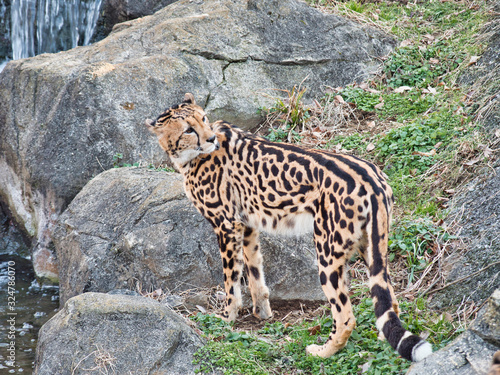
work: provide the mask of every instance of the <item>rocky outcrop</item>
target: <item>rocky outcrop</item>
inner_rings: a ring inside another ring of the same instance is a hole
[[[93,368],[94,373],[127,374],[159,374],[186,375],[195,373],[192,363],[194,352],[203,345],[203,341],[197,333],[187,325],[184,319],[159,302],[143,297],[94,293],[87,293],[70,299],[60,311],[44,325],[40,331],[37,348],[34,373],[38,375],[65,375],[88,374]]]
[[[92,41],[93,42],[101,40],[111,32],[113,27],[117,24],[149,15],[178,0],[103,0],[101,5],[100,14]]]
[[[433,354],[422,361],[413,365],[406,375],[439,375],[443,374],[452,375],[486,375],[491,365],[493,354],[500,349],[500,289],[497,289],[490,298],[487,303],[480,311],[476,319],[465,332],[449,345]]]
[[[149,16],[120,24],[108,37],[92,45],[54,54],[46,54],[27,59],[9,62],[0,75],[0,196],[17,220],[34,239],[36,246],[33,257],[38,274],[44,273],[37,260],[40,253],[50,263],[50,235],[56,218],[88,180],[103,170],[111,167],[113,156],[120,152],[125,163],[159,161],[164,157],[156,141],[143,127],[144,119],[159,114],[166,107],[178,102],[186,92],[193,92],[198,102],[206,107],[212,120],[222,119],[234,122],[247,128],[254,126],[260,119],[257,108],[274,102],[260,93],[279,95],[274,89],[290,89],[301,82],[311,96],[321,95],[321,87],[342,85],[364,78],[377,67],[376,57],[387,54],[394,45],[394,40],[378,30],[359,25],[334,15],[326,15],[298,0],[221,0],[198,1],[180,0]]]
[[[86,185],[61,216],[54,234],[54,239],[60,270],[60,296],[62,304],[71,297],[86,292],[107,292],[114,289],[125,288],[135,289],[138,283],[144,290],[160,288],[174,293],[193,288],[210,288],[222,284],[222,267],[216,238],[211,226],[196,210],[184,195],[182,178],[179,174],[154,171],[143,168],[119,168],[103,172]],[[274,238],[262,236],[262,249],[265,262],[264,270],[271,293],[271,299],[291,299],[320,300],[324,299],[317,272],[316,258],[312,237],[288,238]]]
[[[500,284],[500,162],[497,161],[494,171],[478,177],[465,187],[465,191],[454,199],[452,203],[453,208],[447,220],[459,229],[456,235],[463,240],[464,246],[456,253],[449,256],[443,264],[443,268],[449,270],[446,279],[446,284],[450,285],[433,295],[432,306],[438,308],[445,308],[451,306],[459,306],[463,301],[468,302],[474,301],[477,305],[481,305],[493,292]]]

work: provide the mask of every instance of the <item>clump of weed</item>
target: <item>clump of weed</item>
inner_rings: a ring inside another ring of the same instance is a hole
[[[435,112],[427,118],[419,119],[407,125],[390,130],[387,134],[380,139],[377,145],[379,152],[379,157],[383,159],[386,166],[386,170],[389,175],[402,171],[407,174],[419,174],[424,172],[435,163],[435,157],[438,147],[445,147],[452,142],[455,135],[459,134],[456,129],[456,125],[461,123],[461,117],[445,112]]]
[[[124,157],[122,153],[118,153],[114,154],[112,159],[113,167],[115,168],[126,167],[139,166],[139,163],[134,163],[132,164],[123,162],[123,159]]]
[[[412,45],[398,48],[395,52],[391,54],[388,60],[384,65],[384,69],[387,79],[387,84],[391,87],[409,86],[412,87],[425,87],[436,84],[435,80],[440,78],[444,75],[458,68],[465,58],[467,54],[461,51],[457,51],[451,44],[442,40],[424,48],[417,45]]]
[[[274,98],[275,102],[274,106],[270,108],[261,108],[261,111],[265,112],[267,117],[266,123],[269,127],[270,131],[266,138],[276,142],[287,141],[291,143],[300,141],[299,129],[304,129],[306,123],[310,117],[309,109],[303,103],[302,99],[307,89],[300,86],[293,86],[292,91],[284,90],[280,90],[286,93],[286,98],[278,97]]]
[[[407,283],[410,284],[415,282],[418,273],[421,273],[428,265],[433,257],[437,254],[439,246],[453,238],[446,230],[427,218],[416,220],[411,220],[407,219],[395,225],[389,237],[389,261],[392,262],[397,258],[404,258],[405,268],[408,278]]]
[[[377,113],[381,119],[393,118],[398,122],[404,122],[415,118],[421,114],[431,110],[437,103],[439,98],[434,95],[429,95],[422,92],[422,90],[414,89],[407,92],[390,92],[383,95],[383,100],[384,104],[381,108],[377,110]]]

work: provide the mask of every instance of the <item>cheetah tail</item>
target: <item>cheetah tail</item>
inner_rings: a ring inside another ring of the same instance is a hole
[[[379,329],[393,348],[404,358],[411,361],[418,362],[422,360],[431,354],[432,354],[432,347],[430,343],[404,329],[398,316],[394,311],[389,311],[389,312],[377,320],[377,325]],[[388,319],[384,319],[385,316]]]

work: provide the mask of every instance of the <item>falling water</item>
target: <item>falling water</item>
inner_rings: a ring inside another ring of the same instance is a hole
[[[87,45],[90,41],[99,15],[99,11],[102,0],[12,0],[11,7],[11,32],[13,56],[13,60],[33,56],[43,53],[52,53],[73,48],[79,45]]]

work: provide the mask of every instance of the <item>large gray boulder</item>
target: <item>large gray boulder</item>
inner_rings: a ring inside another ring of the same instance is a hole
[[[60,296],[62,305],[71,297],[86,292],[104,292],[124,288],[135,289],[138,285],[145,290],[160,288],[173,293],[195,288],[211,288],[222,284],[223,277],[221,260],[215,235],[211,226],[195,209],[184,195],[182,178],[180,174],[154,171],[143,168],[119,168],[103,172],[88,183],[75,198],[61,216],[54,234],[54,240],[60,272]],[[262,249],[265,262],[264,268],[267,282],[271,290],[271,299],[290,299],[323,300],[324,296],[319,283],[314,245],[310,236],[295,238],[274,238],[262,236]]]
[[[196,373],[192,362],[194,352],[203,345],[203,341],[197,333],[187,325],[186,321],[163,304],[148,298],[122,295],[110,295],[98,293],[88,293],[69,299],[63,308],[40,329],[36,354],[34,373],[38,375],[66,375],[89,374],[92,368],[92,373],[113,374],[135,374],[139,375],[158,374],[186,375]]]
[[[198,102],[206,107],[212,120],[223,119],[248,128],[258,123],[260,116],[257,111],[260,106],[268,106],[274,101],[260,94],[280,95],[272,89],[289,89],[302,82],[310,96],[319,96],[323,86],[340,86],[366,77],[377,68],[377,58],[390,52],[395,44],[395,40],[378,30],[357,24],[334,15],[326,15],[298,0],[214,0],[200,1],[180,0],[152,15],[120,24],[108,37],[90,46],[76,48],[68,51],[9,62],[0,77],[0,197],[37,245],[32,257],[38,275],[44,275],[43,263],[55,263],[51,256],[51,233],[57,217],[89,179],[111,166],[114,154],[122,153],[124,163],[160,161],[164,156],[156,141],[143,128],[144,120],[159,113],[182,98],[185,92],[193,92]],[[58,277],[52,271],[47,277]]]
[[[486,375],[491,364],[493,355],[496,351],[500,349],[500,289],[497,289],[490,298],[487,303],[480,311],[477,317],[467,330],[449,345],[411,367],[406,375],[439,375],[443,374],[452,375]]]

